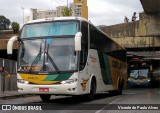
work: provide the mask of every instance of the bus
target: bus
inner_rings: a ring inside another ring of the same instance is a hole
[[[152,76],[152,65],[150,60],[140,59],[134,59],[136,60],[132,60],[129,62],[128,71],[128,85],[131,86],[147,86],[147,87],[151,86]]]
[[[151,77],[152,77],[151,81],[151,85],[154,87],[159,87],[160,85],[160,59],[158,58],[146,58],[151,61],[152,67]]]
[[[79,17],[58,17],[56,18],[50,18],[35,20],[29,22],[23,26],[21,36],[20,38],[15,36],[10,39],[7,46],[7,50],[8,54],[12,54],[12,47],[14,42],[17,41],[19,42],[18,55],[17,79],[18,89],[19,93],[26,94],[38,94],[43,101],[49,101],[52,94],[53,95],[85,95],[89,100],[93,100],[95,93],[115,90],[118,94],[122,94],[122,89],[126,86],[127,82],[127,73],[126,54],[126,50],[115,42],[104,33],[87,20],[83,18]]]

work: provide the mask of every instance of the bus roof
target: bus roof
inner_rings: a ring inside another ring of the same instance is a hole
[[[80,20],[89,21],[84,18],[80,17],[54,17],[52,18],[46,18],[34,20],[32,20],[26,23],[26,24],[33,23],[45,22],[49,21],[60,20]]]

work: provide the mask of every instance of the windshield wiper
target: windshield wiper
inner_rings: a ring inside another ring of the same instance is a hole
[[[49,56],[46,58],[50,58],[48,59],[52,62],[51,63],[59,75],[60,71],[59,68],[57,66],[48,52],[49,48],[49,44],[48,43],[46,55]]]
[[[29,72],[34,69],[31,68],[36,65],[37,65],[41,58],[42,52],[43,54],[42,49],[42,44],[41,44],[39,52],[36,57],[32,63],[30,67]]]

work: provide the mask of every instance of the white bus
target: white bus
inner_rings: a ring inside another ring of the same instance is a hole
[[[48,101],[52,95],[87,95],[88,99],[91,100],[94,98],[94,94],[100,92],[116,90],[120,94],[122,93],[122,89],[126,86],[127,75],[126,53],[125,49],[112,40],[100,30],[93,25],[87,20],[80,17],[59,17],[55,18],[35,20],[24,25],[22,29],[21,38],[15,36],[10,39],[7,46],[7,50],[8,54],[12,54],[12,46],[15,41],[19,41],[18,57],[17,78],[18,89],[19,93],[28,94],[39,94],[43,101]]]

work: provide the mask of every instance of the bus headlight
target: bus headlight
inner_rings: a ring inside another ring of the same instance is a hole
[[[17,79],[17,82],[20,83],[24,84],[28,84],[29,82],[22,79]]]
[[[150,79],[146,80],[144,81],[146,82],[150,82]]]
[[[70,79],[63,81],[61,81],[61,84],[71,84],[77,81],[77,79],[75,77],[74,79]]]

